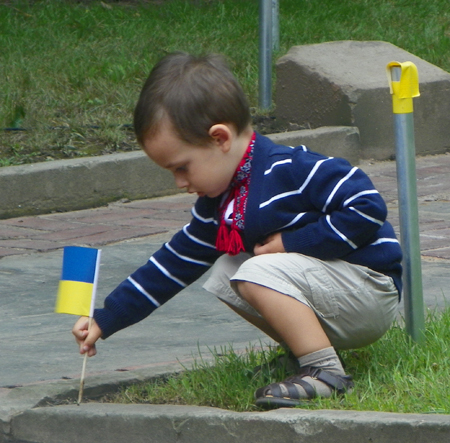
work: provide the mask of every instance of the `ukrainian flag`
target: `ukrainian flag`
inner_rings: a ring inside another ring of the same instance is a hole
[[[83,247],[70,246],[64,248],[62,274],[58,290],[55,312],[62,313],[86,316],[92,316],[95,298],[101,250]]]

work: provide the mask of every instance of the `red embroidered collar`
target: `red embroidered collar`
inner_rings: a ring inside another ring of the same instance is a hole
[[[219,209],[219,227],[216,242],[216,249],[231,255],[236,255],[240,252],[245,250],[241,234],[245,226],[245,213],[251,173],[251,165],[256,135],[257,134],[253,133],[250,143],[232,179],[229,190]],[[232,201],[233,207],[232,221],[230,227],[225,220],[225,212]]]

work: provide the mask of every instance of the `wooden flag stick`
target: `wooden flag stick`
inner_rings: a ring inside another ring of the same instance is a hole
[[[80,381],[79,394],[77,402],[77,405],[80,405],[82,401],[84,387],[86,368],[88,356],[88,352],[87,351],[84,355],[84,356],[81,375]],[[92,317],[89,317],[88,329],[88,333],[91,327],[92,323]]]
[[[97,252],[97,257],[95,267],[94,279],[92,293],[88,325],[88,334],[92,326],[94,311],[95,301],[98,282],[99,269],[100,265],[101,253],[101,248]],[[79,394],[77,404],[80,405],[83,395],[85,375],[88,356],[88,352],[84,353],[84,357],[80,382]]]

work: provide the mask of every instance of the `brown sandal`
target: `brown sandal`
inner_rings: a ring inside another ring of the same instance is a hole
[[[257,390],[255,393],[255,405],[268,408],[287,407],[293,407],[301,405],[305,400],[309,400],[317,397],[317,393],[312,385],[303,379],[309,377],[319,380],[327,385],[338,394],[343,394],[351,391],[354,386],[351,376],[344,375],[342,376],[337,376],[319,368],[305,367],[298,374],[288,378],[280,383],[273,383]],[[306,399],[301,399],[295,384],[302,386],[309,397]],[[283,385],[287,391],[287,395],[284,395],[280,385]]]

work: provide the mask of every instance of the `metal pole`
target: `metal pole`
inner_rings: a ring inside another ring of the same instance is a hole
[[[280,40],[279,17],[279,1],[277,0],[272,0],[272,47],[273,51],[279,51],[280,47]]]
[[[418,85],[415,93],[414,77],[405,78],[405,88],[402,84],[402,68],[405,67],[403,74],[407,77],[405,64],[390,64],[390,69],[393,94],[396,157],[399,211],[401,241],[403,252],[404,282],[404,302],[406,329],[414,341],[422,342],[424,338],[424,312],[420,244],[416,176],[414,126],[412,107],[412,97],[418,95]],[[411,67],[412,64],[408,63],[408,69],[416,69]],[[409,95],[408,90],[413,92]]]
[[[259,107],[263,110],[268,110],[271,106],[272,99],[271,88],[271,76],[272,54],[272,0],[260,0],[259,13]]]

